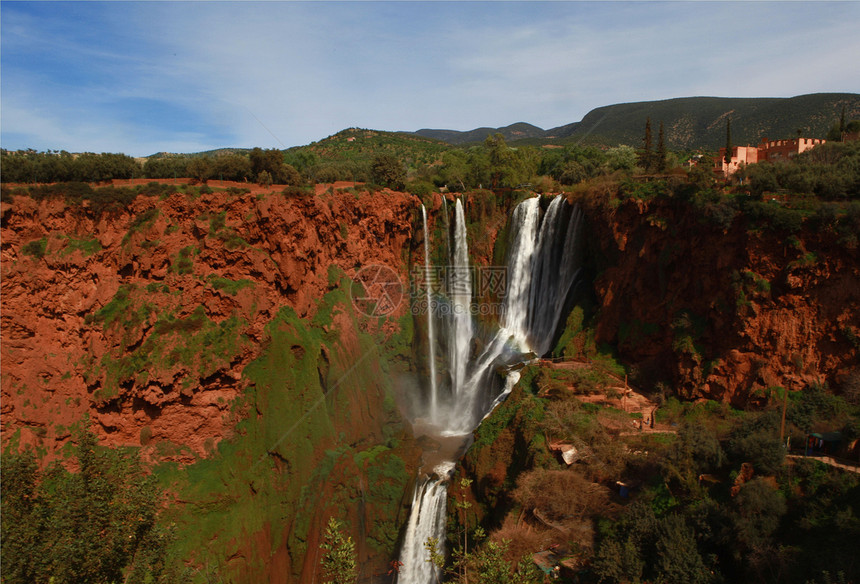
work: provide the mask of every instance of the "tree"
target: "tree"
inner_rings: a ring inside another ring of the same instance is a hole
[[[777,473],[782,465],[785,456],[785,452],[778,434],[780,416],[775,412],[768,411],[746,420],[732,432],[728,444],[728,450],[734,460],[742,462],[751,462],[756,474],[769,475]],[[789,415],[793,414],[790,408]]]
[[[166,539],[151,537],[158,531],[155,520],[159,495],[154,477],[146,476],[134,451],[113,450],[99,447],[95,435],[87,431],[76,432],[75,462],[80,472],[70,473],[57,461],[39,474],[32,454],[6,451],[1,459],[3,480],[2,515],[2,576],[4,583],[39,582],[98,584],[125,581],[161,581],[164,567],[153,565],[148,559],[164,558]]]
[[[442,164],[439,174],[441,185],[450,185],[465,192],[466,188],[465,182],[468,178],[468,156],[463,150],[457,149],[444,152],[442,156]]]
[[[3,582],[34,582],[43,572],[44,557],[40,546],[41,532],[44,528],[44,522],[39,511],[40,503],[37,491],[38,470],[32,451],[29,450],[21,454],[5,453],[1,459],[3,484],[2,511],[0,518],[2,525],[2,550],[1,561]]]
[[[341,530],[343,526],[341,522],[332,517],[328,523],[325,534],[325,539],[321,546],[325,552],[322,560],[325,584],[351,584],[356,581],[358,574],[356,560],[355,544],[350,536],[344,536]]]
[[[533,149],[525,148],[516,149],[509,147],[500,132],[486,138],[483,146],[489,167],[489,177],[492,188],[508,187],[513,188],[520,184],[525,182],[537,171],[540,160]]]
[[[658,173],[661,173],[665,172],[667,165],[667,157],[664,139],[664,125],[661,119],[659,127],[657,157],[656,163]]]
[[[772,535],[778,528],[781,520],[787,509],[784,496],[764,479],[756,477],[742,486],[736,498],[737,510],[733,513],[732,518],[734,536],[733,541],[736,547],[736,551],[739,555],[763,549],[769,544]]]
[[[731,121],[728,117],[726,127],[726,139],[724,159],[725,164],[728,165],[731,163],[733,145],[732,147],[731,125]]]
[[[467,499],[466,493],[473,481],[467,478],[461,478],[460,483],[460,498],[455,500],[455,507],[459,512],[462,527],[461,531],[462,541],[462,546],[460,550],[461,568],[460,576],[467,584],[468,580],[468,566],[465,564],[469,557],[468,546],[468,511],[472,505]]]
[[[235,181],[246,181],[251,175],[251,166],[249,158],[245,156],[237,154],[226,154],[215,157],[212,170],[212,177],[217,177],[224,180]]]
[[[641,156],[641,164],[645,172],[650,172],[653,166],[652,135],[650,117],[646,118],[645,135],[643,140],[644,144],[644,150]]]
[[[282,162],[278,178],[278,182],[281,184],[285,184],[289,186],[300,186],[304,183],[302,176],[296,168],[291,165]]]
[[[580,163],[574,160],[570,160],[563,165],[559,174],[558,179],[561,184],[568,185],[576,184],[586,179],[587,175],[586,171]]]
[[[709,473],[718,470],[724,462],[725,456],[719,441],[713,431],[701,424],[685,423],[678,432],[678,438],[668,450],[660,463],[662,474],[667,484],[674,492],[681,490],[686,495],[692,495],[699,494],[698,477],[703,473]]]
[[[257,176],[257,181],[260,186],[271,186],[273,182],[272,175],[266,170],[262,170]]]
[[[187,165],[190,160],[186,157],[172,156],[168,157],[149,158],[144,165],[143,170],[145,178],[166,178],[183,177],[188,176]]]
[[[658,577],[657,581],[661,582],[682,584],[706,584],[712,580],[711,576],[697,548],[696,535],[682,516],[673,513],[659,520],[657,530],[655,563],[654,567]]]
[[[471,562],[474,566],[477,577],[476,582],[483,584],[537,584],[543,581],[543,575],[535,565],[530,557],[522,558],[515,568],[509,562],[506,558],[510,542],[503,540],[499,542],[488,541],[475,552]]]
[[[390,154],[380,154],[373,159],[371,166],[371,175],[373,182],[397,190],[401,189],[405,186],[406,171],[403,165],[397,158]]]
[[[206,183],[212,177],[212,162],[211,158],[207,156],[192,158],[187,165],[187,172],[190,178],[194,179],[200,182]]]
[[[625,145],[621,145],[609,149],[606,153],[606,163],[610,170],[614,171],[618,170],[627,171],[631,171],[635,168],[636,162],[636,152],[631,146]]]
[[[284,161],[283,153],[279,150],[275,149],[270,149],[264,150],[256,146],[249,154],[249,158],[251,166],[251,171],[259,183],[259,176],[263,171],[268,172],[270,176],[274,178],[278,176]]]

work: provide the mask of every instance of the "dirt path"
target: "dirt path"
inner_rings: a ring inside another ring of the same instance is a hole
[[[851,472],[860,474],[860,469],[856,466],[847,465],[836,461],[836,460],[828,456],[810,456],[794,454],[787,454],[785,457],[795,459],[809,459],[816,460],[825,464]]]

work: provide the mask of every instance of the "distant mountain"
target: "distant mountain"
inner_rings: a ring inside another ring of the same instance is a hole
[[[592,110],[578,123],[551,129],[546,134],[562,142],[581,141],[598,141],[611,144],[627,144],[639,147],[643,138],[646,119],[650,117],[655,144],[660,122],[664,124],[667,146],[674,149],[719,148],[726,142],[726,121],[731,118],[732,142],[736,145],[755,145],[764,137],[775,139],[795,137],[799,130],[806,137],[825,137],[831,126],[839,120],[844,105],[847,119],[860,118],[860,94],[841,93],[837,94],[813,94],[787,98],[739,98],[695,97],[612,105]]]
[[[534,138],[542,138],[547,134],[542,128],[523,122],[519,122],[505,127],[497,128],[482,127],[469,131],[426,129],[417,130],[414,134],[424,137],[443,141],[451,144],[458,145],[484,141],[486,137],[500,132],[507,141],[511,141]]]
[[[692,97],[611,105],[592,110],[582,120],[545,131],[529,124],[521,123],[503,128],[480,128],[466,132],[447,130],[420,130],[414,134],[440,139],[454,145],[481,141],[489,134],[501,132],[509,142],[518,141],[534,144],[568,144],[577,143],[610,145],[627,144],[638,148],[642,143],[646,119],[650,117],[655,147],[661,121],[664,125],[666,146],[673,149],[717,149],[726,143],[726,120],[731,119],[732,141],[735,145],[755,145],[764,137],[775,139],[795,137],[799,129],[805,137],[824,137],[832,125],[838,122],[844,105],[847,119],[860,119],[860,94],[846,93],[820,93],[787,98],[748,98]]]

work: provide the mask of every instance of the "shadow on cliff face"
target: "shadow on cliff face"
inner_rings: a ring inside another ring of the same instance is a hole
[[[611,209],[605,202],[585,201],[591,232],[589,258],[593,271],[598,313],[595,323],[596,341],[616,346],[621,360],[633,368],[640,386],[652,387],[661,382],[688,400],[703,397],[744,405],[759,402],[771,386],[782,386],[794,391],[822,381],[838,387],[845,372],[860,365],[860,346],[851,340],[860,328],[860,273],[857,248],[843,244],[838,233],[803,223],[792,233],[770,224],[759,225],[753,217],[741,214],[723,226],[715,224],[684,201],[669,199],[641,200],[627,199]]]

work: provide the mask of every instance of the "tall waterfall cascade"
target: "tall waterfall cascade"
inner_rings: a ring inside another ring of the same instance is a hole
[[[422,203],[423,232],[424,236],[425,286],[428,328],[428,353],[430,384],[429,415],[431,422],[436,423],[439,415],[438,402],[438,388],[436,374],[436,362],[435,349],[436,341],[434,323],[434,316],[432,286],[432,276],[430,260],[430,244],[426,209]]]
[[[451,382],[451,394],[430,399],[431,409],[436,398],[436,415],[427,413],[438,427],[441,436],[468,436],[510,392],[519,379],[519,373],[511,370],[501,381],[497,372],[500,366],[511,366],[545,354],[551,347],[560,320],[568,307],[569,297],[581,269],[581,253],[578,243],[581,236],[582,214],[579,208],[572,206],[557,195],[542,214],[540,197],[534,197],[521,202],[514,210],[510,219],[505,292],[498,329],[489,339],[482,339],[483,350],[475,356],[469,355],[475,332],[471,314],[472,293],[464,210],[459,199],[455,204],[453,238],[449,245],[452,264],[449,275],[450,319],[444,331]],[[455,465],[455,461],[445,461],[416,483],[411,512],[400,554],[401,569],[397,580],[401,584],[435,584],[439,575],[429,559],[425,544],[430,537],[436,538],[441,548],[444,544],[448,481]],[[428,326],[429,343],[434,346],[433,329]],[[424,211],[425,242],[428,242],[426,216]],[[425,246],[425,262],[429,263],[429,251]]]
[[[464,211],[461,201],[457,199],[455,209],[454,238],[452,257],[453,262],[448,271],[448,283],[451,300],[452,338],[449,339],[450,355],[451,387],[455,396],[460,394],[465,385],[470,345],[473,334],[471,309],[472,293],[472,278],[469,264],[467,234]]]

